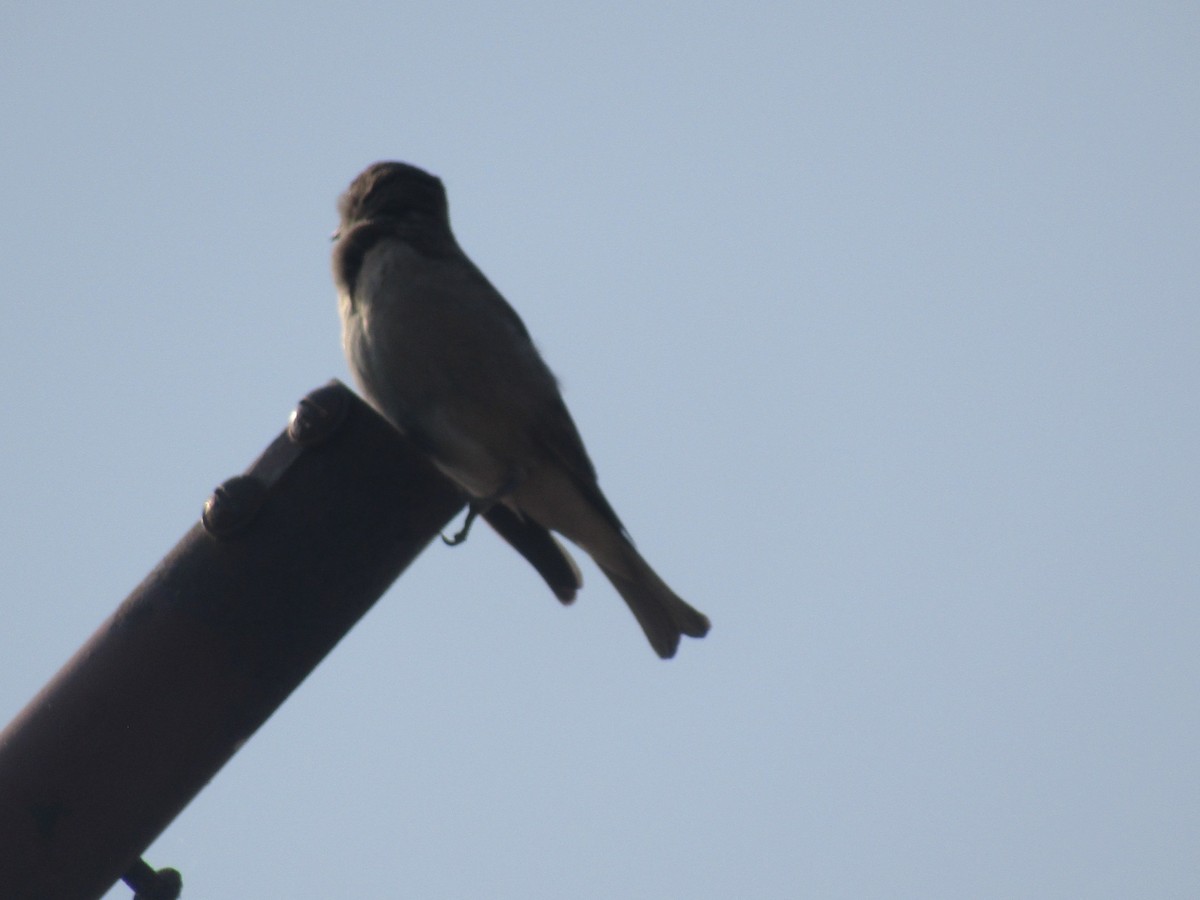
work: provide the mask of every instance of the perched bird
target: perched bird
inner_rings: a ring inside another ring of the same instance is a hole
[[[452,543],[462,541],[476,515],[482,515],[517,548],[534,548],[548,568],[539,567],[561,600],[569,602],[580,582],[577,568],[564,549],[546,531],[557,532],[588,552],[627,603],[656,652],[665,659],[674,655],[681,635],[703,637],[709,629],[708,619],[677,596],[641,557],[597,483],[596,473],[552,374],[540,356],[519,316],[458,246],[450,227],[445,191],[439,179],[412,165],[381,161],[363,171],[340,198],[333,266],[343,327],[343,345],[352,372],[368,400],[470,497],[467,521]]]

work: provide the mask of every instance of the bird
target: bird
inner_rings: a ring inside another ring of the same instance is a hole
[[[675,655],[682,636],[702,638],[710,629],[709,619],[678,596],[645,561],[599,486],[596,471],[552,373],[515,310],[461,249],[451,230],[446,192],[441,179],[412,164],[380,161],[363,170],[340,197],[332,260],[345,355],[355,380],[367,400],[469,498],[464,528],[446,543],[461,543],[480,514],[517,548],[532,548],[546,565],[539,568],[559,599],[568,604],[582,583],[577,565],[551,531],[587,552],[627,604],[656,654],[665,659]]]

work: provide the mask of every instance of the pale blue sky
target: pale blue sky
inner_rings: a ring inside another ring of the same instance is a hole
[[[1200,124],[1200,11],[1187,3],[856,4],[852,3],[196,4],[42,4],[0,11],[0,236],[7,284],[0,353],[8,416],[0,435],[4,628],[0,630],[0,720],[9,720],[194,522],[211,487],[246,466],[282,426],[295,399],[345,370],[327,261],[337,193],[370,161],[403,158],[443,176],[459,241],[519,310],[562,383],[610,498],[656,568],[715,624],[711,636],[660,662],[611,588],[589,562],[580,601],[567,611],[487,528],[456,551],[434,545],[149,851],[150,862],[182,869],[186,898],[752,898],[1173,897],[1200,892],[1200,477]]]

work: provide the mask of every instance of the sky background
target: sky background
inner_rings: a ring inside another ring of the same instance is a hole
[[[186,898],[745,898],[1182,897],[1200,893],[1200,302],[1200,10],[1190,3],[749,3],[672,3],[6,4],[0,14],[0,243],[5,281],[0,373],[6,387],[0,482],[0,725],[13,717],[195,521],[212,486],[245,468],[282,427],[296,399],[333,376],[347,380],[328,260],[337,194],[371,161],[406,159],[443,177],[459,242],[520,312],[561,383],[608,495],[655,568],[714,623],[710,636],[659,662],[619,598],[588,561],[580,600],[564,611],[522,561],[485,527],[458,550],[433,545],[150,849],[149,862],[182,870]]]

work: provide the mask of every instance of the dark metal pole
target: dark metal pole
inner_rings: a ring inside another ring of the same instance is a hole
[[[124,875],[141,876],[137,858],[378,598],[463,504],[459,493],[360,399],[336,382],[304,398],[288,430],[274,441],[248,472],[219,487],[205,508],[205,515],[0,736],[0,897],[4,900],[88,900],[99,897]]]

